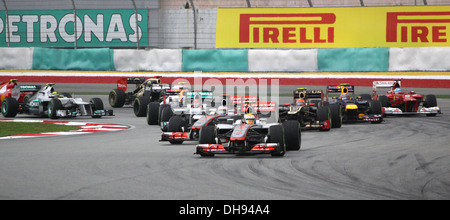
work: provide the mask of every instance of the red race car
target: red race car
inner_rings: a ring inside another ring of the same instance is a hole
[[[384,110],[384,114],[389,115],[416,114],[425,114],[428,116],[436,116],[437,114],[441,114],[441,109],[437,106],[436,95],[428,95],[424,96],[413,91],[408,92],[402,91],[401,86],[401,80],[395,80],[391,81],[373,81],[373,100],[379,100]],[[390,88],[386,95],[381,95],[377,94],[377,88]]]

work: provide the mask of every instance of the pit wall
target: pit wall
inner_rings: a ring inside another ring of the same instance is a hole
[[[0,48],[0,70],[61,70],[94,71],[150,72],[154,71],[165,72],[191,72],[195,71],[212,72],[283,72],[287,73],[310,72],[382,72],[415,71],[450,71],[450,64],[447,60],[450,55],[450,47],[391,48],[350,48],[328,49],[303,49],[281,50],[255,49],[213,50],[153,49],[149,50],[115,49],[102,48],[98,49],[59,49],[37,48]]]

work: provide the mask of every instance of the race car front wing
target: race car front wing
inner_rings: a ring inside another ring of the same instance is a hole
[[[195,154],[201,154],[199,155],[206,154],[237,154],[235,153],[243,154],[247,153],[252,154],[269,154],[277,150],[279,144],[275,143],[258,143],[253,146],[250,151],[229,151],[226,145],[228,144],[201,144],[197,145]]]
[[[384,107],[384,113],[387,115],[393,115],[412,114],[441,114],[441,110],[440,107],[424,107],[420,108],[417,112],[405,112],[398,108],[386,107]]]

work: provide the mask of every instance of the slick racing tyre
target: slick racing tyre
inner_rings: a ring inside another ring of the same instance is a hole
[[[133,107],[134,112],[136,117],[145,117],[147,112],[146,109],[150,100],[148,97],[137,97],[134,102]]]
[[[170,132],[183,132],[183,126],[185,125],[185,121],[184,121],[183,117],[179,116],[174,116],[170,118],[167,131]],[[172,144],[182,144],[183,142],[184,141],[175,140],[173,141],[168,141]]]
[[[101,115],[94,115],[94,112],[98,110],[104,110],[104,106],[103,101],[99,98],[92,98],[90,102],[92,105],[92,116],[90,117],[95,118],[100,118],[103,116]]]
[[[19,104],[18,103],[16,99],[12,98],[5,98],[1,104],[1,112],[4,117],[15,117],[18,113]]]
[[[301,128],[300,123],[296,120],[290,120],[283,122],[283,126],[285,135],[285,140],[286,150],[289,151],[299,150],[301,147]]]
[[[147,107],[147,115],[146,113],[147,120],[147,124],[150,125],[158,125],[158,120],[160,104],[159,102],[150,102]]]
[[[111,107],[116,108],[120,108],[124,106],[126,98],[126,95],[124,91],[119,89],[114,89],[110,92],[109,97],[109,102],[111,106]]]
[[[317,110],[317,121],[321,122],[321,123],[326,121],[328,120],[329,124],[330,122],[329,128],[323,128],[319,130],[324,131],[329,131],[331,127],[331,115],[330,108],[327,106],[322,106],[324,107],[319,107]]]
[[[57,99],[53,99],[49,101],[48,108],[47,113],[49,118],[54,119],[58,119],[59,117],[57,113],[59,109],[60,110],[64,108],[63,107],[61,101],[62,100]]]
[[[383,114],[382,110],[382,106],[381,102],[374,100],[370,101],[369,102],[369,113],[377,115],[381,115]],[[370,123],[374,124],[377,124],[382,122],[383,120],[383,118],[382,118],[378,121],[373,121]]]
[[[215,126],[204,126],[200,129],[199,138],[199,144],[214,144],[216,143],[215,139],[216,137],[216,133]]]
[[[216,133],[215,126],[204,126],[200,129],[199,138],[199,144],[214,144],[216,143],[215,139],[216,137]],[[202,151],[198,153],[203,157],[212,157],[215,155],[212,153],[207,153]]]
[[[378,97],[378,101],[380,102],[382,107],[390,107],[390,102],[388,97],[384,95]]]
[[[283,127],[280,125],[275,125],[270,127],[269,128],[269,137],[267,142],[270,143],[277,143],[278,145],[277,150],[272,152],[271,153],[272,156],[284,156],[285,152],[286,154],[285,136]]]
[[[334,128],[341,128],[342,124],[342,109],[340,105],[338,104],[332,104],[331,106],[330,104],[331,118],[331,127]]]

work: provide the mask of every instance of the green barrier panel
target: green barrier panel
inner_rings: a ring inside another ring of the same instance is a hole
[[[114,71],[113,50],[107,48],[91,49],[59,49],[39,48],[35,48],[33,55],[33,64],[32,66],[33,70],[76,70],[99,71]]]
[[[201,71],[210,72],[248,72],[248,50],[183,50],[182,58],[183,56],[182,69],[183,72]]]
[[[389,65],[389,48],[382,47],[378,48],[353,48],[331,49],[319,49],[318,54],[318,67],[319,71],[328,72],[355,72],[388,71]]]

